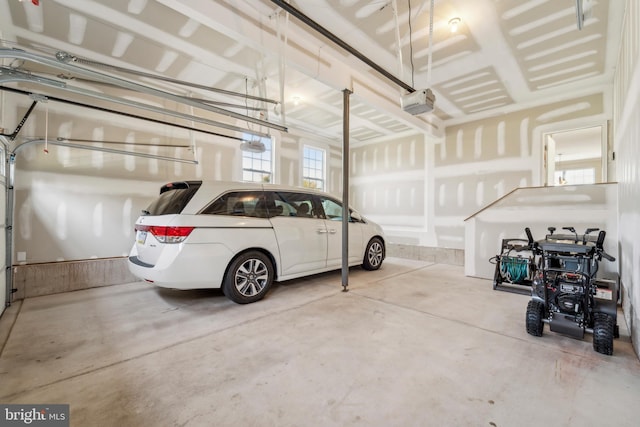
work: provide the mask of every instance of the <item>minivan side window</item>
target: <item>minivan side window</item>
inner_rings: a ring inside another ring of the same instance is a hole
[[[273,198],[278,215],[302,218],[320,218],[319,211],[316,199],[314,195],[300,192],[274,191],[273,194]]]
[[[217,215],[245,216],[262,217],[267,217],[268,214],[265,194],[261,191],[238,191],[224,194],[215,200],[200,212],[200,214]]]
[[[342,220],[342,206],[337,202],[331,199],[326,198],[321,196],[321,202],[326,219],[339,221]]]
[[[324,212],[325,217],[330,220],[337,221],[342,221],[342,204],[336,200],[325,197],[320,197],[321,205]],[[349,222],[361,222],[363,221],[358,221],[352,218],[351,215],[352,210],[350,208],[349,215]]]

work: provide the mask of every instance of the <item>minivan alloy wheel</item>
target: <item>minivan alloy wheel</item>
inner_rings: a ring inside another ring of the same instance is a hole
[[[237,303],[244,304],[254,302],[263,298],[271,286],[274,276],[274,268],[269,258],[261,252],[257,251],[250,251],[239,256],[231,263],[223,284],[223,291],[228,298]]]
[[[367,246],[363,263],[363,267],[367,270],[377,270],[381,265],[384,258],[384,247],[382,241],[376,237],[371,240]]]
[[[235,277],[235,285],[238,291],[243,295],[249,297],[256,295],[264,288],[269,278],[269,274],[266,265],[261,261],[257,259],[250,259],[245,262],[236,270]]]

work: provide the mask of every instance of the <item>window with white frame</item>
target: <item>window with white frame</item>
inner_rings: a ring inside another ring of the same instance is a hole
[[[254,182],[273,182],[272,142],[271,138],[261,138],[260,142],[264,144],[265,150],[264,152],[255,152],[247,150],[243,150],[242,155],[243,181]],[[245,134],[245,139],[249,140],[254,137]]]
[[[309,188],[313,188],[321,190],[325,190],[325,152],[324,150],[308,146],[304,146],[303,153],[303,186]]]

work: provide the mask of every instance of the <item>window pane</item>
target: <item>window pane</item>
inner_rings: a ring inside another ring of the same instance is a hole
[[[243,181],[258,182],[271,182],[272,170],[272,143],[271,138],[262,138],[261,141],[265,147],[265,151],[262,153],[257,153],[246,151],[242,152]],[[256,138],[249,135],[244,135],[244,140],[251,140],[251,138]]]
[[[324,150],[313,148],[314,147],[305,146],[303,150],[303,186],[306,187],[324,190],[325,186],[324,182],[325,180],[325,154]]]

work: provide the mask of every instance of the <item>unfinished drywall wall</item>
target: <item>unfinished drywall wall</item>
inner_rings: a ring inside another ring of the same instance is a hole
[[[20,134],[36,137],[83,139],[103,141],[95,146],[187,159],[197,159],[198,165],[95,151],[82,150],[39,143],[26,145],[17,150],[15,182],[14,264],[29,264],[124,256],[128,254],[134,238],[133,224],[140,213],[156,196],[161,185],[169,181],[194,179],[239,181],[242,175],[242,152],[239,148],[240,141],[163,126],[155,125],[71,106],[64,106],[64,115],[60,114],[60,106],[40,104],[29,118]],[[273,132],[275,141],[274,177],[278,183],[301,185],[299,140],[311,137]],[[21,118],[31,102],[26,97],[11,96],[8,102],[13,108],[13,121]],[[342,167],[334,161],[335,152],[328,150],[327,174],[334,177]],[[169,144],[180,146],[165,148],[138,146],[133,144]],[[328,146],[326,140],[317,142]],[[336,189],[333,183],[328,190]]]
[[[542,184],[543,153],[542,134],[552,129],[571,129],[579,123],[599,123],[606,118],[603,94],[594,94],[478,121],[447,127],[445,141],[435,146],[433,178],[434,227],[435,239],[439,247],[464,248],[464,219],[517,187],[538,186]]]
[[[625,293],[623,298],[625,317],[630,328],[632,341],[637,354],[640,354],[640,162],[638,156],[640,149],[640,63],[640,6],[636,0],[627,0],[621,48],[614,81],[614,142],[617,178],[619,185],[619,252],[622,284]]]
[[[605,100],[603,94],[594,94],[482,120],[447,127],[444,140],[440,140],[424,134],[397,135],[354,147],[351,151],[351,202],[366,215],[383,225],[391,243],[407,246],[433,247],[463,250],[465,246],[464,219],[516,188],[543,185],[543,134],[552,130],[571,129],[591,123],[602,123],[606,118]]]
[[[430,232],[430,206],[433,196],[427,179],[433,152],[433,142],[425,134],[407,134],[379,139],[374,142],[352,147],[350,154],[350,203],[364,214],[383,226],[390,242],[418,246],[433,246],[429,240]]]

